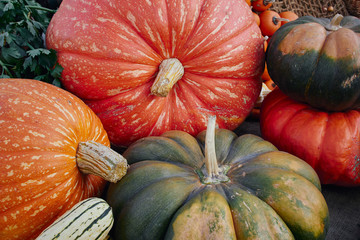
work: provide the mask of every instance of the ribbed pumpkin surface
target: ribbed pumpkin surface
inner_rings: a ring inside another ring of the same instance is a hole
[[[270,143],[254,135],[245,135],[238,137],[231,131],[218,128],[215,135],[215,147],[217,163],[220,169],[220,174],[210,180],[206,177],[203,152],[205,132],[200,133],[196,139],[185,132],[177,131],[170,131],[158,137],[149,137],[138,140],[125,151],[124,155],[131,164],[127,175],[118,184],[111,184],[107,196],[107,200],[114,210],[115,223],[113,231],[115,239],[295,239],[324,239],[327,231],[328,221],[328,208],[320,190],[320,182],[315,172],[307,163],[292,155],[279,151]]]

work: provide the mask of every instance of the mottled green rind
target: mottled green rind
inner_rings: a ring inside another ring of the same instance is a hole
[[[284,221],[291,230],[296,239],[325,239],[327,231],[329,214],[326,202],[322,194],[311,182],[297,174],[280,169],[273,169],[257,169],[246,173],[237,177],[236,181],[240,182],[245,186],[256,191],[256,195],[274,209]]]
[[[293,235],[282,219],[271,207],[254,195],[242,189],[235,183],[224,187],[232,213],[237,234],[237,239],[284,239],[289,240],[294,239]]]
[[[204,190],[200,191],[180,208],[173,217],[168,229],[165,239],[189,239],[193,240],[202,239],[217,239],[236,240],[235,231],[233,227],[231,212],[227,200],[223,195],[219,193],[211,186],[207,186]]]
[[[196,178],[197,176],[191,167],[183,166],[179,166],[175,164],[166,162],[157,161],[144,161],[135,163],[131,165],[127,173],[120,182],[116,183],[111,183],[107,192],[107,201],[113,210],[114,216],[117,216],[120,211],[125,203],[136,194],[141,191],[146,187],[156,182],[162,181],[168,178],[179,177],[185,178],[190,177]]]
[[[200,148],[195,149],[191,145],[198,146],[197,142],[191,135],[184,132],[179,131],[173,131],[171,135],[175,135],[177,132],[184,138],[190,138],[186,141],[180,142],[165,136],[147,137],[139,140],[132,144],[123,154],[124,158],[127,159],[128,163],[130,164],[141,161],[148,160],[157,160],[161,161],[182,163],[187,165],[191,167],[198,168],[203,164],[202,154]],[[184,142],[189,143],[184,146]],[[194,149],[194,151],[189,151],[190,149]]]
[[[197,180],[190,177],[186,178],[180,177],[173,177],[156,182],[146,187],[141,191],[136,194],[126,202],[117,217],[117,221],[114,230],[114,238],[123,240],[146,239],[150,240],[159,239],[163,239],[169,224],[173,215],[177,210],[185,201],[189,195],[199,184]]]

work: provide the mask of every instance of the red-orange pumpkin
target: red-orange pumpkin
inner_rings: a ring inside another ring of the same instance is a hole
[[[46,83],[35,80],[13,79],[0,79],[0,204],[0,239],[4,240],[13,239],[33,239],[54,220],[79,201],[92,196],[99,196],[105,187],[106,181],[98,176],[81,173],[80,169],[86,156],[82,155],[83,144],[90,144],[102,146],[100,155],[105,155],[115,162],[115,158],[107,152],[110,143],[106,133],[98,117],[78,98],[62,89]],[[98,159],[94,159],[94,165],[99,164]],[[85,155],[92,155],[93,153],[87,151]],[[79,158],[83,159],[80,163]]]
[[[345,112],[325,112],[314,108],[309,105],[295,101],[276,88],[266,96],[261,106],[260,124],[261,128],[261,133],[264,138],[272,143],[279,149],[295,155],[309,163],[317,172],[322,183],[350,186],[360,186],[360,109],[349,110]]]
[[[47,47],[57,49],[59,62],[64,68],[62,75],[62,82],[65,88],[80,97],[92,108],[102,121],[111,141],[115,145],[127,146],[139,138],[150,135],[159,135],[171,129],[184,131],[194,135],[205,129],[208,115],[216,115],[221,128],[234,129],[242,122],[250,112],[261,90],[261,75],[264,63],[263,39],[260,30],[255,21],[251,9],[245,1],[233,0],[183,0],[161,1],[135,0],[96,0],[90,1],[64,0],[52,19],[47,32]],[[168,68],[174,67],[173,72],[166,75]]]

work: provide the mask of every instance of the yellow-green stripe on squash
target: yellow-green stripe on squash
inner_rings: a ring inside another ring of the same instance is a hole
[[[95,197],[91,197],[78,203],[60,217],[41,233],[35,240],[53,240],[57,239],[59,240],[63,239],[70,240],[100,240],[107,239],[109,233],[113,225],[114,220],[112,210],[108,203],[103,199]]]

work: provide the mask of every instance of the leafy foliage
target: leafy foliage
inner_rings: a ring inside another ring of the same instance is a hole
[[[56,50],[51,49],[47,49],[45,45],[45,33],[52,16],[56,11],[49,9],[43,7],[38,3],[33,0],[0,0],[0,63],[1,67],[0,78],[26,78],[35,79],[51,83],[60,87],[60,76],[63,69],[57,62]]]

